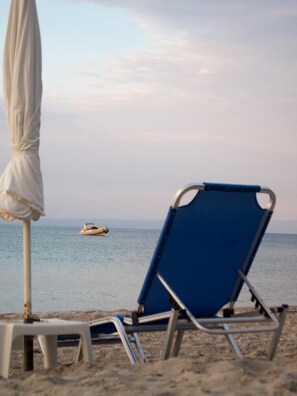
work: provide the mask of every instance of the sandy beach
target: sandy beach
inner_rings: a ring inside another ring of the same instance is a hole
[[[94,362],[90,364],[83,363],[73,364],[76,348],[59,348],[58,365],[55,369],[47,370],[43,369],[43,359],[38,343],[34,348],[34,372],[23,372],[23,357],[20,351],[13,352],[9,379],[0,379],[0,396],[34,395],[133,395],[223,395],[288,395],[297,393],[297,307],[290,307],[286,322],[274,362],[266,360],[265,355],[270,336],[266,335],[250,335],[237,338],[245,353],[244,361],[237,361],[224,337],[215,337],[196,332],[187,332],[179,357],[159,362],[159,357],[164,335],[160,333],[145,334],[141,336],[150,363],[131,366],[121,344],[94,346]],[[111,314],[116,312],[91,311],[91,312],[58,312],[38,316],[42,318],[53,317],[75,320],[90,320]],[[0,319],[22,317],[15,314],[1,314]]]

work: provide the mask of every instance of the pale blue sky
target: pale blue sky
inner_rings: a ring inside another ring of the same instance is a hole
[[[43,50],[43,95],[40,157],[44,182],[46,215],[50,218],[144,218],[153,219],[164,218],[176,190],[183,185],[197,181],[245,183],[267,185],[276,192],[278,200],[274,218],[280,220],[297,220],[297,186],[295,173],[297,166],[297,1],[291,1],[197,0],[37,0]],[[8,162],[10,150],[2,99],[2,75],[0,81],[0,173]],[[2,54],[9,8],[9,0],[0,0],[0,50]]]

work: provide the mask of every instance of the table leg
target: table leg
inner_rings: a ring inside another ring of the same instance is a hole
[[[43,343],[44,351],[44,367],[47,369],[51,368],[57,365],[57,336],[55,335],[44,335],[44,345]]]
[[[85,332],[80,334],[80,339],[78,351],[78,354],[76,362],[82,358],[83,358],[84,362],[92,362],[93,360],[93,354],[91,340],[90,333],[89,329]]]
[[[3,328],[5,329],[0,329],[0,375],[4,378],[8,378],[11,358],[12,345],[13,341],[13,336],[12,331],[11,329],[7,329]]]

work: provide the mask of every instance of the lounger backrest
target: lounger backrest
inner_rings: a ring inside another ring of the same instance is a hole
[[[191,312],[197,316],[212,316],[231,299],[236,300],[243,284],[239,281],[238,270],[242,269],[247,275],[270,218],[273,211],[259,207],[256,195],[260,190],[260,186],[244,186],[204,183],[205,189],[198,192],[194,198],[189,204],[175,208],[171,207],[164,225],[162,232],[139,297],[138,302],[143,309],[144,314],[152,314],[170,310],[172,306],[167,292],[155,275],[159,272]]]

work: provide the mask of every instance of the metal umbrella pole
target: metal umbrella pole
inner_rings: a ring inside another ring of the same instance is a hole
[[[23,223],[23,279],[24,301],[24,323],[33,323],[32,312],[32,306],[31,277],[31,225],[30,220],[24,220]],[[33,336],[24,336],[24,346],[23,365],[25,371],[29,371],[33,370],[34,366],[33,343]]]

